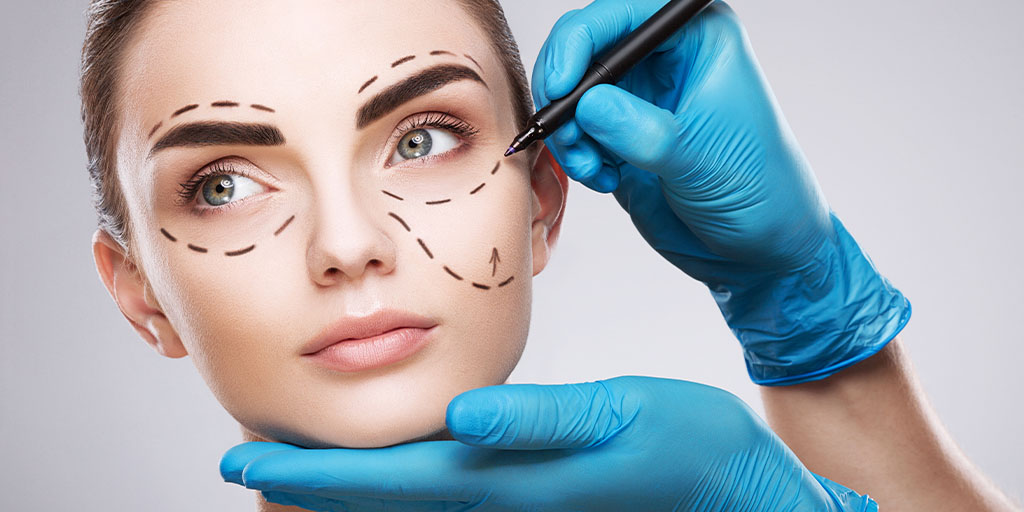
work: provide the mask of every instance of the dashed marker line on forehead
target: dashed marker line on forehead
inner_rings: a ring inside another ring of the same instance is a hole
[[[150,131],[147,138],[151,139],[156,132],[163,124],[162,120],[155,125],[154,125]]]
[[[394,68],[400,65],[410,61],[416,58],[416,56],[414,55],[409,55],[401,58],[391,63],[391,67]]]
[[[235,107],[239,107],[241,103],[231,100],[220,100],[210,103],[210,107],[214,108]],[[184,106],[174,111],[167,119],[172,119],[182,114],[199,108],[200,104],[197,103]],[[251,109],[271,113],[277,112],[274,109],[261,104],[254,103],[249,105]],[[161,120],[154,125],[149,132],[147,139],[151,139],[154,135],[163,125],[165,121]]]
[[[357,93],[357,94],[361,93],[378,79],[378,76],[375,75],[366,81],[359,89]]]
[[[480,75],[467,66],[461,64],[445,63],[423,69],[416,72],[389,86],[365,102],[356,112],[356,130],[361,130],[376,121],[386,116],[408,102],[442,88],[452,83],[465,80],[474,81],[489,89],[487,84]]]
[[[468,54],[463,54],[466,58],[473,62],[482,72],[483,70],[482,66],[473,58],[473,57]]]
[[[365,90],[372,84],[378,80],[379,75],[374,75],[364,82],[358,89],[357,94],[361,94]],[[416,55],[407,55],[396,60],[391,63],[390,67],[393,68],[410,61],[416,58]],[[448,50],[434,50],[428,53],[431,56],[449,56],[458,58],[458,55]],[[463,56],[483,71],[482,67],[479,64],[474,58],[467,54],[463,54]]]
[[[191,104],[180,108],[172,113],[170,117],[173,118],[178,116],[184,113],[198,108],[200,104]]]

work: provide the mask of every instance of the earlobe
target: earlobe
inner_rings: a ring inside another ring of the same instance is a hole
[[[532,242],[533,246],[533,275],[537,275],[547,264],[557,242],[566,203],[568,187],[568,177],[545,145],[537,156],[531,172],[531,182],[533,202]]]
[[[187,355],[187,351],[173,328],[155,300],[151,298],[146,280],[136,266],[126,256],[123,249],[106,231],[99,229],[93,235],[92,245],[94,258],[99,277],[124,316],[143,339],[162,355],[173,358],[179,358]]]

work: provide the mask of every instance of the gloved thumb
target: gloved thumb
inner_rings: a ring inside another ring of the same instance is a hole
[[[450,432],[456,440],[469,445],[501,449],[528,450],[587,448],[602,444],[630,425],[639,411],[639,403],[630,399],[614,378],[607,381],[557,385],[517,384],[494,386],[467,391],[455,397],[448,406],[446,421]]]
[[[678,165],[674,164],[680,152],[684,137],[676,116],[670,111],[657,106],[613,85],[603,84],[589,89],[578,102],[575,118],[580,128],[606,150],[635,167],[660,174],[664,171],[675,169]]]

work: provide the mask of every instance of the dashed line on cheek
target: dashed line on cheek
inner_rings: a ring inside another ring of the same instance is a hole
[[[495,286],[473,281],[468,283],[476,289],[485,290],[490,290],[497,287],[504,287],[513,281],[514,276],[510,276]],[[497,247],[492,248],[491,260],[488,262],[493,264],[492,272],[492,276],[496,275],[497,267],[501,260],[498,256]],[[435,255],[428,247],[425,241],[421,238],[417,236],[416,240],[429,259],[435,259]],[[458,281],[464,281],[463,276],[456,272],[447,265],[442,265],[443,270],[454,279]],[[398,221],[405,228],[407,232],[413,232],[408,223],[394,212],[388,212],[388,215]],[[452,200],[449,198],[442,200],[426,201],[425,205],[435,205],[448,203]],[[479,185],[468,194],[472,195],[475,194],[485,186],[486,182]],[[401,200],[402,197],[385,190],[381,190],[388,196]],[[491,175],[495,174],[500,167],[501,163],[500,159],[490,172]]]
[[[450,269],[448,266],[443,266],[444,270],[453,277],[458,280],[463,280],[463,278]]]
[[[421,238],[417,238],[417,240],[420,245],[426,253],[430,259],[433,259],[434,257],[430,250],[428,248],[425,243]]]
[[[245,254],[251,251],[255,248],[255,244],[239,250],[231,251],[226,251],[225,254],[227,256],[237,256]]]
[[[254,243],[246,247],[240,249],[224,251],[224,256],[233,257],[244,255],[250,253],[256,248],[256,244]],[[186,243],[186,247],[192,251],[203,254],[209,253],[210,249],[206,247],[201,246],[190,243]],[[295,215],[291,215],[272,235],[277,236],[295,219]],[[159,231],[166,239],[173,243],[177,242],[178,238],[173,235],[166,229],[161,227]]]
[[[294,219],[296,215],[293,215],[287,219],[274,233],[274,236],[278,236],[278,235],[285,230]]]

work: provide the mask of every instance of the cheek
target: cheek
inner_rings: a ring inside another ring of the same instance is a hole
[[[531,252],[529,232],[530,222],[529,180],[525,171],[496,160],[483,160],[478,158],[470,165],[460,165],[460,170],[444,171],[459,178],[444,177],[444,188],[435,183],[430,187],[423,187],[413,192],[400,191],[405,195],[402,201],[391,201],[387,208],[391,223],[401,227],[396,234],[397,243],[402,244],[402,237],[412,244],[420,262],[434,267],[432,274],[444,277],[447,289],[474,291],[481,297],[492,295],[518,280],[527,279],[522,274],[528,267]]]
[[[406,271],[413,273],[423,296],[433,296],[444,313],[447,333],[443,353],[436,354],[437,364],[444,366],[448,375],[464,375],[466,383],[479,386],[503,383],[517,362],[526,340],[530,317],[532,264],[530,183],[527,171],[503,162],[495,171],[497,159],[476,162],[473,170],[456,170],[460,178],[446,185],[446,190],[406,191],[403,199],[390,205],[390,213],[397,213],[409,230],[401,226],[395,234],[396,243],[405,253]]]
[[[335,446],[380,446],[411,439],[443,427],[445,407],[453,396],[469,389],[505,382],[520,357],[529,329],[532,273],[530,181],[527,171],[503,162],[493,174],[497,158],[462,166],[428,186],[429,176],[417,177],[417,183],[381,180],[366,188],[382,227],[398,249],[395,271],[377,281],[392,305],[440,317],[444,335],[407,364],[372,374],[323,378],[298,361],[296,350],[323,322],[337,315],[319,295],[312,294],[306,266],[304,239],[309,220],[301,212],[277,239],[273,233],[287,216],[262,223],[270,233],[254,239],[256,250],[234,257],[212,252],[198,253],[183,246],[184,237],[173,243],[156,234],[153,240],[163,248],[159,299],[207,384],[229,412],[254,431],[278,440],[298,439]],[[380,425],[395,425],[381,438]],[[401,200],[380,193],[380,188],[396,194]]]
[[[520,357],[528,332],[530,316],[532,255],[530,231],[530,186],[529,173],[488,153],[449,165],[405,173],[406,180],[396,180],[385,189],[402,199],[384,195],[387,219],[394,229],[392,236],[400,252],[396,273],[399,280],[413,282],[416,299],[422,304],[430,303],[444,320],[444,341],[429,348],[425,358],[442,375],[460,375],[459,379],[449,378],[450,383],[466,387],[499,384],[505,380]]]
[[[304,281],[305,275],[296,275],[291,270],[303,268],[287,258],[295,249],[293,240],[264,241],[255,250],[235,257],[210,252],[198,253],[180,245],[181,240],[167,249],[167,263],[161,270],[168,278],[161,297],[161,304],[203,378],[222,402],[230,402],[240,383],[248,382],[267,365],[280,364],[283,353],[294,350],[293,334],[286,331],[290,313],[281,305],[297,303],[295,285]]]

